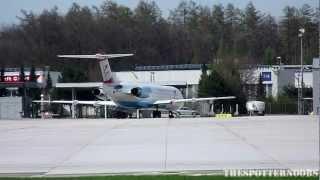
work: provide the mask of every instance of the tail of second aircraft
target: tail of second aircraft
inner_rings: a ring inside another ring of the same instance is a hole
[[[117,82],[117,80],[115,76],[113,74],[110,67],[108,59],[120,57],[132,56],[134,54],[97,54],[95,55],[58,55],[58,57],[63,58],[67,58],[86,59],[95,59],[99,60],[99,62],[100,68],[104,83],[113,83]]]

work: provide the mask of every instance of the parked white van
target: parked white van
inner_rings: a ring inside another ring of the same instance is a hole
[[[260,115],[264,115],[265,113],[265,102],[261,101],[248,101],[246,104],[246,108],[249,114],[252,115],[256,114]]]

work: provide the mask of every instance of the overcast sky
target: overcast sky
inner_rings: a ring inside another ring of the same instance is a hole
[[[85,5],[90,7],[93,6],[100,6],[104,0],[0,0],[0,25],[6,25],[18,22],[17,16],[21,15],[20,9],[24,9],[28,11],[32,11],[37,13],[41,13],[45,9],[50,9],[56,5],[61,13],[65,13],[70,7],[73,2],[75,2],[83,6]],[[287,5],[295,6],[300,7],[304,4],[309,4],[310,6],[315,8],[318,7],[318,0],[251,0],[257,9],[265,13],[269,13],[277,18],[282,16],[282,9]],[[243,8],[251,1],[249,0],[193,0],[202,5],[206,5],[211,6],[215,4],[222,4],[233,3],[236,7]],[[169,11],[177,7],[177,6],[181,0],[157,0],[156,2],[162,11],[163,15],[167,18]],[[133,8],[138,4],[139,0],[114,0],[119,4],[121,4]]]

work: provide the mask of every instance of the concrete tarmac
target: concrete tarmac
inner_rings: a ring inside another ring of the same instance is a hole
[[[0,120],[0,176],[13,175],[38,175],[42,176],[94,174],[106,173],[163,172],[198,171],[211,171],[229,169],[307,169],[314,170],[318,169],[319,153],[318,121],[319,117],[315,116],[268,116],[242,117],[227,119],[205,118],[153,119],[48,119]]]

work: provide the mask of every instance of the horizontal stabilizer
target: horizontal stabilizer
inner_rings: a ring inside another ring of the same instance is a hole
[[[59,55],[56,57],[63,58],[67,58],[84,59],[108,59],[122,57],[132,56],[135,54],[97,54],[93,55]]]

